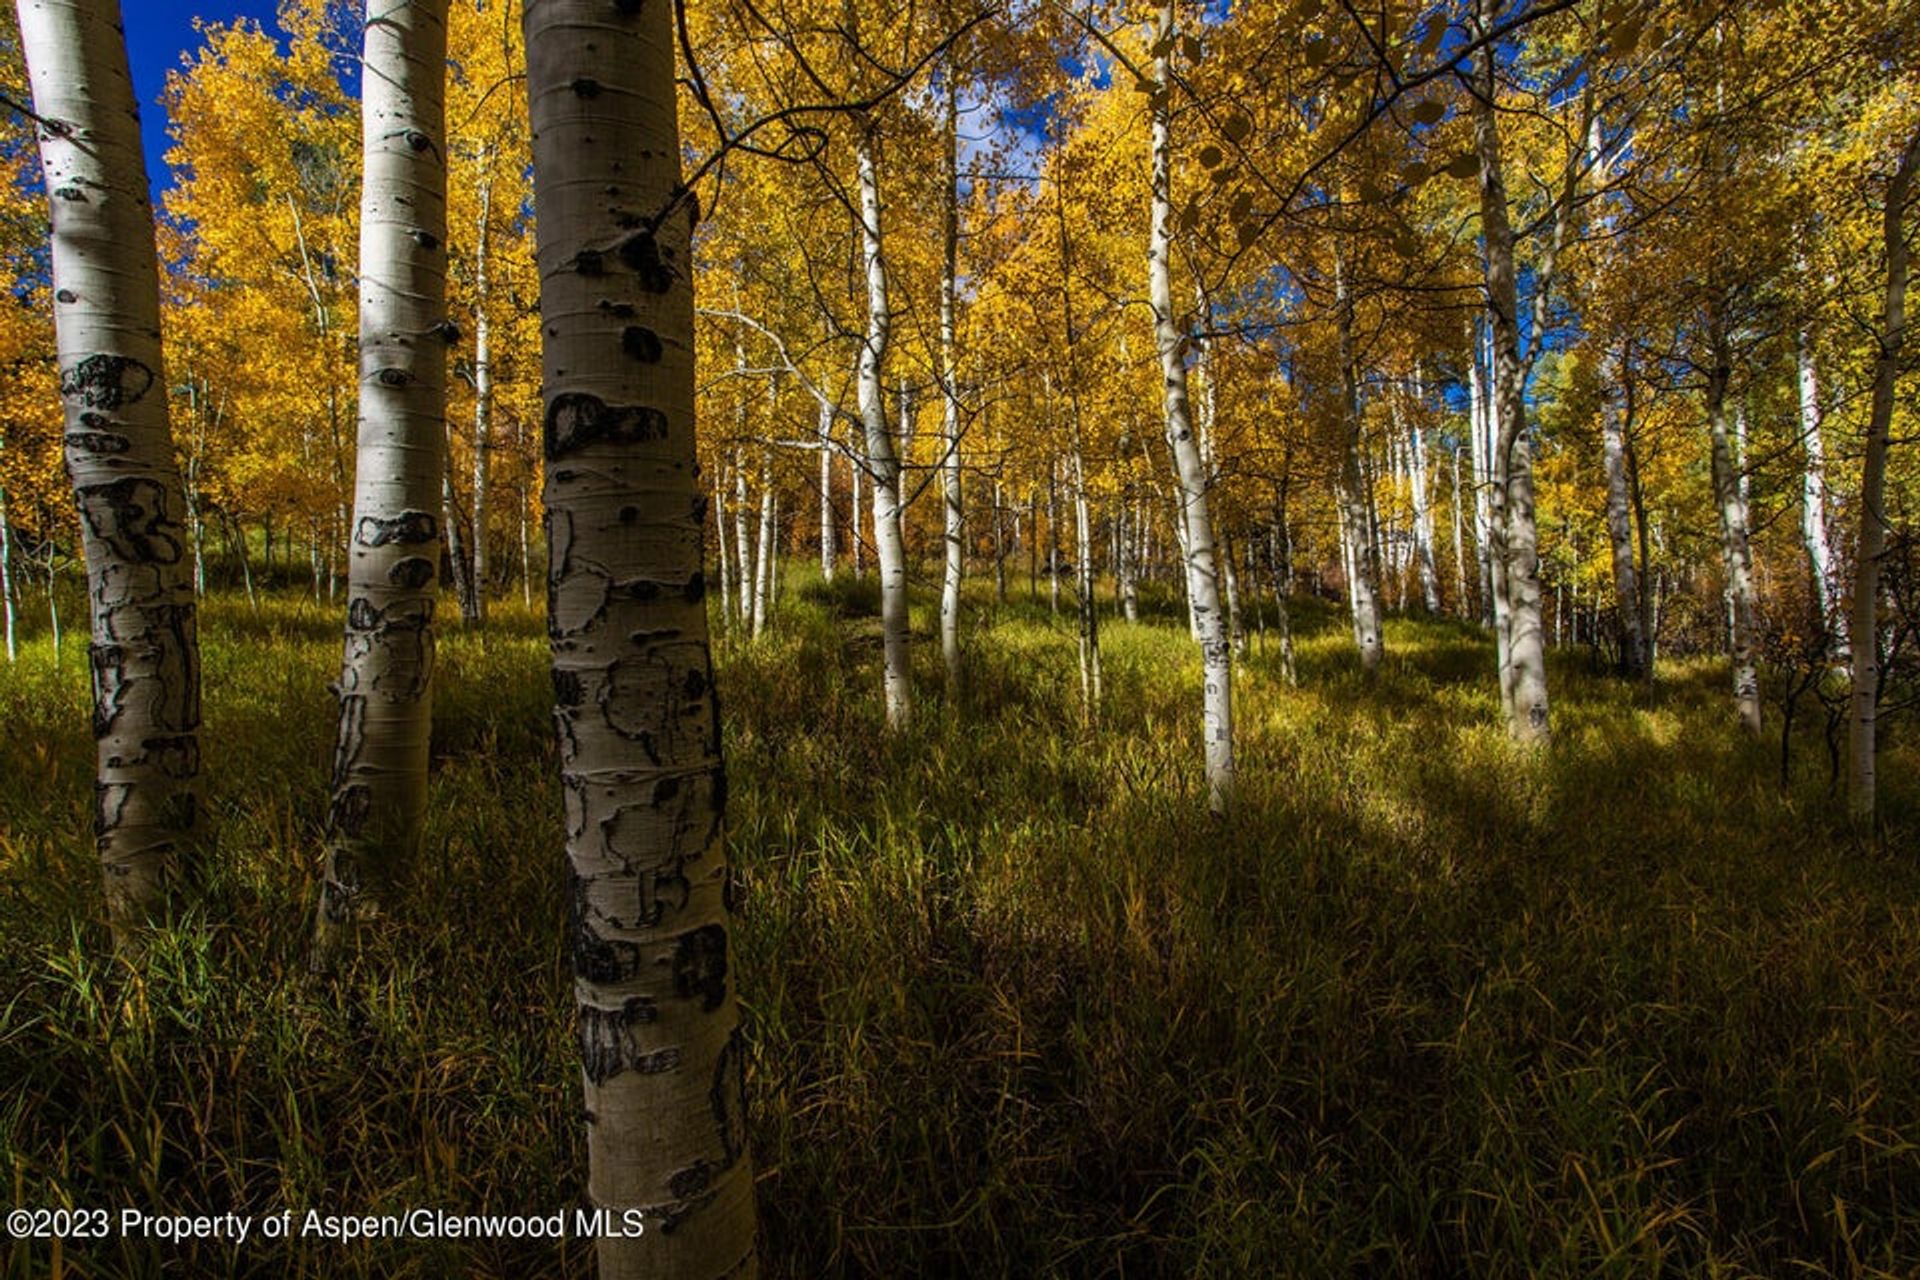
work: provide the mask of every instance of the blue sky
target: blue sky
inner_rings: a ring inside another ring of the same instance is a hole
[[[270,32],[279,30],[275,20],[276,0],[122,0],[121,7],[133,78],[140,104],[144,144],[150,181],[156,192],[171,186],[171,176],[161,159],[170,142],[166,116],[159,102],[166,74],[180,66],[183,53],[196,49],[200,41],[194,28],[195,18],[208,22],[228,22],[238,17],[257,18]]]

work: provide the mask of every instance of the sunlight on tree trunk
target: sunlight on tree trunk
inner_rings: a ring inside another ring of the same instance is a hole
[[[419,843],[427,802],[435,609],[445,468],[445,365],[453,330],[446,319],[444,87],[446,62],[446,0],[369,0],[365,28],[364,152],[360,255],[360,409],[344,659],[338,689],[340,709],[313,964],[326,969],[355,920],[376,914]]]
[[[51,259],[59,386],[65,410],[65,462],[79,513],[91,616],[92,727],[97,747],[94,822],[109,918],[118,947],[138,950],[141,926],[164,907],[165,891],[199,824],[200,674],[196,611],[184,528],[185,500],[172,446],[162,354],[154,230],[134,92],[116,3],[19,0],[18,17],[35,110],[41,118],[39,149],[51,214]]]
[[[1230,807],[1234,776],[1230,643],[1220,597],[1206,471],[1192,426],[1187,374],[1188,337],[1174,310],[1171,270],[1173,218],[1170,121],[1170,62],[1164,51],[1154,58],[1151,91],[1151,213],[1148,254],[1149,298],[1163,386],[1166,433],[1174,464],[1179,494],[1179,527],[1184,530],[1185,580],[1203,659],[1203,745],[1210,811],[1220,816]],[[1159,10],[1155,34],[1160,48],[1169,48],[1177,32],[1174,0],[1164,0]]]
[[[551,646],[572,915],[572,955],[588,1124],[589,1192],[596,1206],[642,1214],[644,1234],[602,1236],[597,1247],[601,1280],[750,1276],[755,1270],[754,1204],[728,914],[732,908],[723,834],[724,784],[701,561],[705,514],[695,443],[691,207],[680,196],[670,9],[597,0],[530,0],[524,12],[533,131],[542,320]]]

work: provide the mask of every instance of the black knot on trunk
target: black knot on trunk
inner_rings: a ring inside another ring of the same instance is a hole
[[[432,140],[423,132],[413,129],[407,129],[402,135],[409,148],[416,152],[424,152],[433,147]]]
[[[575,79],[570,86],[573,92],[578,96],[584,99],[590,99],[598,96],[600,89],[600,85],[598,81],[590,77],[583,76]]]
[[[413,375],[410,371],[394,367],[387,367],[379,370],[375,375],[376,379],[381,385],[393,388],[401,388],[409,385],[415,380]]]
[[[462,331],[456,322],[448,318],[435,326],[433,331],[448,345],[454,345],[460,342],[463,336]]]
[[[597,397],[584,393],[564,393],[553,397],[547,409],[544,432],[546,457],[551,462],[592,443],[635,444],[664,439],[668,425],[665,413],[653,407],[609,405]]]
[[[441,242],[439,238],[432,233],[423,229],[416,229],[409,233],[418,246],[427,251],[432,251],[438,248]]]
[[[598,250],[586,249],[581,251],[575,256],[572,265],[576,272],[584,276],[597,277],[605,274],[604,258]]]
[[[658,363],[663,355],[663,345],[658,335],[650,329],[642,326],[630,326],[623,329],[622,340],[623,350],[630,356],[644,363]]]

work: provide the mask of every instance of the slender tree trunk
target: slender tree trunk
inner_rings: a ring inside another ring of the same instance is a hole
[[[958,695],[962,679],[960,632],[961,587],[965,570],[965,528],[962,483],[960,408],[957,380],[956,303],[959,232],[958,111],[958,75],[951,60],[947,68],[944,99],[942,269],[940,292],[939,338],[943,403],[943,447],[944,571],[940,620],[948,693]]]
[[[1050,593],[1050,611],[1057,616],[1059,609],[1059,578],[1060,556],[1058,486],[1058,461],[1056,458],[1049,466],[1047,515],[1048,533],[1048,570]]]
[[[1007,593],[1005,562],[1006,551],[1005,540],[1003,495],[1001,483],[995,479],[993,493],[993,534],[996,600],[1001,604],[1006,603]]]
[[[1385,650],[1378,590],[1376,544],[1367,494],[1369,489],[1362,465],[1362,421],[1353,339],[1353,304],[1342,259],[1336,257],[1336,305],[1342,400],[1341,468],[1338,497],[1348,562],[1348,582],[1352,627],[1363,673],[1371,678],[1380,666]]]
[[[463,535],[462,520],[452,480],[452,462],[450,452],[444,450],[442,456],[448,467],[442,479],[441,500],[442,524],[446,532],[447,557],[463,622],[469,624],[478,623],[479,617],[470,550]]]
[[[1804,330],[1795,335],[1801,428],[1804,450],[1802,527],[1818,615],[1832,642],[1831,655],[1843,661],[1848,655],[1848,628],[1837,585],[1837,573],[1829,524],[1821,402],[1816,367],[1810,338]]]
[[[705,603],[696,437],[690,205],[681,198],[671,9],[587,0],[530,0],[524,8],[541,282],[551,646],[568,861],[572,959],[588,1133],[589,1195],[597,1208],[642,1219],[645,1231],[601,1234],[597,1248],[600,1280],[749,1277],[756,1273],[753,1189],[729,920],[733,905],[723,837],[725,784]]]
[[[1504,626],[1496,615],[1493,585],[1492,520],[1492,415],[1482,357],[1484,347],[1481,322],[1477,316],[1469,325],[1469,357],[1468,364],[1471,455],[1474,505],[1474,533],[1477,570],[1478,616],[1482,625],[1496,630],[1500,677],[1504,688],[1506,667]]]
[[[12,562],[13,536],[9,518],[4,485],[0,483],[0,606],[4,611],[4,624],[6,655],[10,663],[17,659],[16,617],[16,598]]]
[[[1078,646],[1082,684],[1084,722],[1094,727],[1100,723],[1103,698],[1103,677],[1099,638],[1094,566],[1091,553],[1092,539],[1084,457],[1081,447],[1076,401],[1074,435],[1070,460],[1073,487],[1076,539],[1076,599],[1078,618]]]
[[[737,615],[742,636],[754,634],[754,584],[757,580],[753,550],[753,535],[745,466],[736,450],[732,465],[734,484],[734,506],[732,516],[735,537],[737,607]]]
[[[1192,428],[1185,357],[1189,338],[1174,311],[1171,262],[1173,222],[1170,119],[1171,78],[1168,52],[1177,34],[1174,0],[1163,0],[1158,13],[1156,44],[1163,51],[1154,58],[1151,89],[1151,185],[1148,260],[1149,298],[1163,383],[1166,430],[1180,493],[1180,516],[1186,532],[1186,582],[1199,632],[1203,666],[1203,740],[1210,811],[1223,815],[1230,805],[1234,775],[1231,693],[1231,651],[1220,600],[1206,471]]]
[[[19,0],[19,28],[39,127],[39,147],[51,215],[51,260],[60,391],[65,409],[65,462],[77,504],[91,611],[91,668],[96,748],[95,831],[110,922],[119,948],[138,951],[142,925],[163,907],[167,884],[199,825],[200,673],[194,597],[183,527],[185,501],[169,428],[153,221],[133,87],[116,4]]]
[[[354,921],[378,910],[420,840],[427,802],[436,580],[441,549],[440,508],[445,475],[445,366],[450,328],[445,313],[445,136],[446,0],[368,0],[364,53],[364,151],[360,255],[360,398],[344,660],[338,688],[340,716],[326,829],[326,859],[312,962],[325,969]]]
[[[864,468],[861,458],[849,453],[850,530],[853,571],[856,580],[864,574],[864,546],[861,515],[863,508],[862,479]],[[859,452],[864,455],[864,447],[860,446]]]
[[[1460,465],[1460,450],[1456,447],[1448,449],[1451,471],[1451,504],[1453,556],[1454,560],[1456,603],[1454,611],[1459,617],[1466,617],[1468,612],[1468,591],[1464,539],[1463,500]]]
[[[1849,812],[1856,823],[1869,824],[1876,818],[1877,712],[1881,682],[1878,603],[1880,570],[1889,526],[1885,502],[1885,480],[1895,396],[1906,334],[1906,299],[1910,254],[1904,223],[1916,167],[1920,165],[1920,133],[1909,140],[1886,190],[1883,235],[1885,280],[1860,495],[1860,529],[1856,555],[1852,621],[1852,684],[1849,744]]]
[[[1709,371],[1707,391],[1712,482],[1721,525],[1723,558],[1730,611],[1730,641],[1733,693],[1741,726],[1756,737],[1762,732],[1762,714],[1755,647],[1756,597],[1749,537],[1747,503],[1740,481],[1740,469],[1733,445],[1733,410],[1727,395],[1731,373],[1730,360],[1717,318],[1709,321],[1714,367]]]
[[[492,182],[490,174],[481,180],[475,259],[474,348],[473,384],[475,392],[470,565],[471,623],[484,623],[489,586],[488,523],[492,437],[493,382],[490,316],[489,312]],[[491,149],[482,154],[482,168],[485,173]]]
[[[720,584],[720,617],[723,633],[734,634],[736,623],[726,498],[726,481],[725,468],[717,469],[713,481],[712,505],[715,525],[717,559]]]
[[[1434,548],[1434,533],[1431,503],[1430,472],[1425,442],[1417,418],[1410,417],[1408,424],[1408,445],[1409,479],[1413,513],[1414,554],[1421,588],[1422,605],[1427,613],[1436,614],[1440,611],[1439,581]]]
[[[833,409],[830,403],[821,401],[819,424],[820,450],[818,474],[819,500],[819,540],[820,566],[823,579],[830,583],[834,577],[837,557],[836,528],[832,496],[832,445]]]
[[[1602,373],[1603,394],[1602,415],[1603,462],[1606,481],[1606,519],[1614,577],[1621,650],[1620,665],[1623,674],[1636,677],[1644,676],[1648,659],[1641,624],[1640,586],[1634,560],[1626,453],[1632,407],[1630,387],[1626,386],[1624,361],[1610,352]]]
[[[881,222],[882,205],[875,153],[876,141],[871,122],[862,122],[857,145],[857,165],[861,204],[861,226],[867,288],[868,322],[858,367],[858,397],[867,439],[868,464],[871,472],[873,529],[880,574],[885,706],[888,728],[897,731],[907,728],[911,715],[912,698],[905,549],[902,527],[901,474],[884,406],[884,375],[891,320]]]
[[[1480,57],[1479,81],[1473,107],[1474,130],[1480,169],[1482,230],[1485,243],[1485,275],[1493,354],[1490,401],[1494,426],[1495,491],[1493,545],[1497,559],[1494,593],[1505,603],[1508,672],[1504,686],[1510,734],[1522,742],[1543,743],[1551,736],[1532,470],[1532,447],[1527,427],[1519,337],[1518,298],[1513,231],[1510,224],[1494,98],[1497,86],[1491,53]],[[1491,29],[1498,12],[1500,0],[1478,0],[1482,30]]]
[[[763,456],[760,476],[761,492],[759,524],[753,581],[752,616],[751,634],[757,639],[764,631],[769,621],[774,555],[774,496],[770,462]]]

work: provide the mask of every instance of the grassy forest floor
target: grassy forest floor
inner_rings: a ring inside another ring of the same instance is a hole
[[[1592,673],[1584,651],[1555,655],[1555,747],[1529,759],[1503,740],[1483,633],[1448,621],[1393,621],[1384,675],[1363,684],[1339,614],[1302,604],[1299,689],[1285,687],[1258,641],[1237,686],[1241,806],[1228,823],[1205,821],[1197,748],[1198,662],[1175,614],[1104,629],[1108,712],[1097,736],[1081,731],[1071,616],[977,598],[963,705],[942,704],[931,601],[917,602],[919,720],[903,741],[881,734],[877,636],[864,590],[795,579],[769,636],[721,655],[734,857],[745,887],[737,972],[754,1051],[749,1072],[765,1253],[771,1275],[1433,1276],[1904,1275],[1920,1268],[1920,876],[1915,753],[1897,748],[1885,766],[1891,854],[1848,841],[1826,790],[1825,751],[1809,736],[1793,788],[1778,785],[1777,745],[1739,742],[1718,663],[1668,664],[1655,694]],[[338,613],[289,592],[205,605],[205,770],[219,831],[192,909],[137,977],[109,960],[89,831],[92,771],[83,644],[56,666],[43,636],[0,676],[0,1170],[14,1203],[264,1214],[284,1208],[550,1212],[582,1202],[583,1145],[562,940],[561,850],[541,621],[510,602],[482,635],[452,628],[440,645],[432,821],[413,894],[334,990],[300,982],[332,737]],[[587,1246],[388,1242],[280,1252],[249,1245],[0,1243],[9,1275],[564,1276],[589,1273]]]

